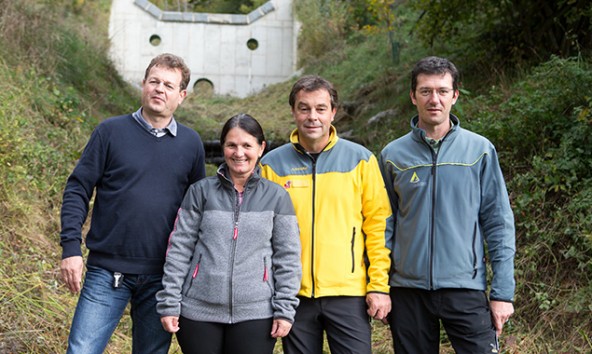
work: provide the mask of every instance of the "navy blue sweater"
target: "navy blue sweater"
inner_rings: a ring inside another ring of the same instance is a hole
[[[63,251],[62,258],[81,255],[81,229],[88,213],[91,197],[96,189],[90,229],[85,240],[89,253],[87,263],[113,271],[132,274],[162,274],[168,238],[177,212],[188,186],[205,176],[205,156],[203,144],[199,135],[191,129],[179,124],[176,137],[169,134],[158,138],[139,125],[131,114],[108,119],[99,124],[93,132],[77,165],[68,179],[65,189],[61,214],[62,230],[60,235]]]

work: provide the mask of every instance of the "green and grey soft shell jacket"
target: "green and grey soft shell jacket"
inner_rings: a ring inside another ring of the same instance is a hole
[[[457,116],[449,115],[454,126],[443,139],[437,153],[425,140],[425,131],[417,127],[418,117],[414,117],[411,122],[412,131],[387,145],[381,153],[380,164],[395,218],[395,232],[387,240],[387,245],[392,249],[391,286],[433,290],[445,288],[458,288],[486,290],[486,248],[493,272],[490,295],[491,300],[513,301],[515,286],[514,273],[515,233],[514,220],[504,179],[493,144],[482,136],[461,128]]]
[[[238,204],[238,194],[228,176],[224,163],[218,170],[217,176],[208,177],[193,184],[188,191],[178,213],[174,229],[170,237],[163,277],[164,289],[157,293],[157,311],[162,316],[182,316],[191,320],[224,323],[236,323],[249,320],[269,318],[281,318],[293,322],[296,308],[299,302],[296,295],[300,287],[301,273],[299,230],[292,202],[287,192],[277,184],[260,177],[260,171],[258,167],[245,186],[242,203]]]

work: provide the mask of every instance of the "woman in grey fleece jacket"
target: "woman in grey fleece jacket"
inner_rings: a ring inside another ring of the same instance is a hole
[[[299,231],[292,203],[288,193],[280,186],[261,177],[257,163],[265,148],[264,135],[259,123],[249,115],[240,114],[228,120],[222,130],[221,140],[225,161],[218,170],[217,176],[202,179],[190,187],[178,212],[175,227],[170,237],[163,277],[163,290],[157,293],[157,307],[164,329],[175,334],[184,353],[272,353],[277,338],[287,335],[291,327],[298,302],[296,295],[300,287],[301,273]]]

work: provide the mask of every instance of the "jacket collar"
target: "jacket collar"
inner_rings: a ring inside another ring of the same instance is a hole
[[[234,189],[234,186],[229,173],[227,164],[224,162],[218,167],[217,171],[217,175],[222,184],[227,187]],[[257,164],[252,174],[245,185],[245,190],[246,190],[257,184],[261,178],[261,170],[259,164]]]
[[[412,118],[410,123],[414,139],[424,142],[426,134],[424,130],[418,127],[419,118],[417,115]],[[452,114],[449,115],[450,119],[452,123],[452,126],[449,132],[445,135],[443,139],[450,139],[447,137],[451,137],[456,135],[460,128],[460,122],[459,118]]]
[[[337,135],[336,129],[332,124],[330,128],[329,141],[328,143],[325,147],[321,152],[323,152],[329,150],[334,147],[337,142],[339,138]],[[293,144],[294,148],[300,152],[306,153],[305,149],[300,145],[299,141],[298,130],[294,129],[291,134],[290,137],[290,142]]]

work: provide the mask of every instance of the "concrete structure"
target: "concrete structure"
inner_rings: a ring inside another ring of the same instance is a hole
[[[183,57],[192,71],[189,89],[211,85],[215,93],[243,97],[260,90],[267,85],[284,81],[294,74],[296,67],[296,53],[298,25],[294,18],[292,10],[292,0],[271,0],[247,15],[197,13],[164,11],[147,0],[113,0],[109,28],[109,34],[111,43],[110,56],[116,67],[125,80],[139,86],[144,76],[144,71],[152,58],[160,53],[169,52]]]

